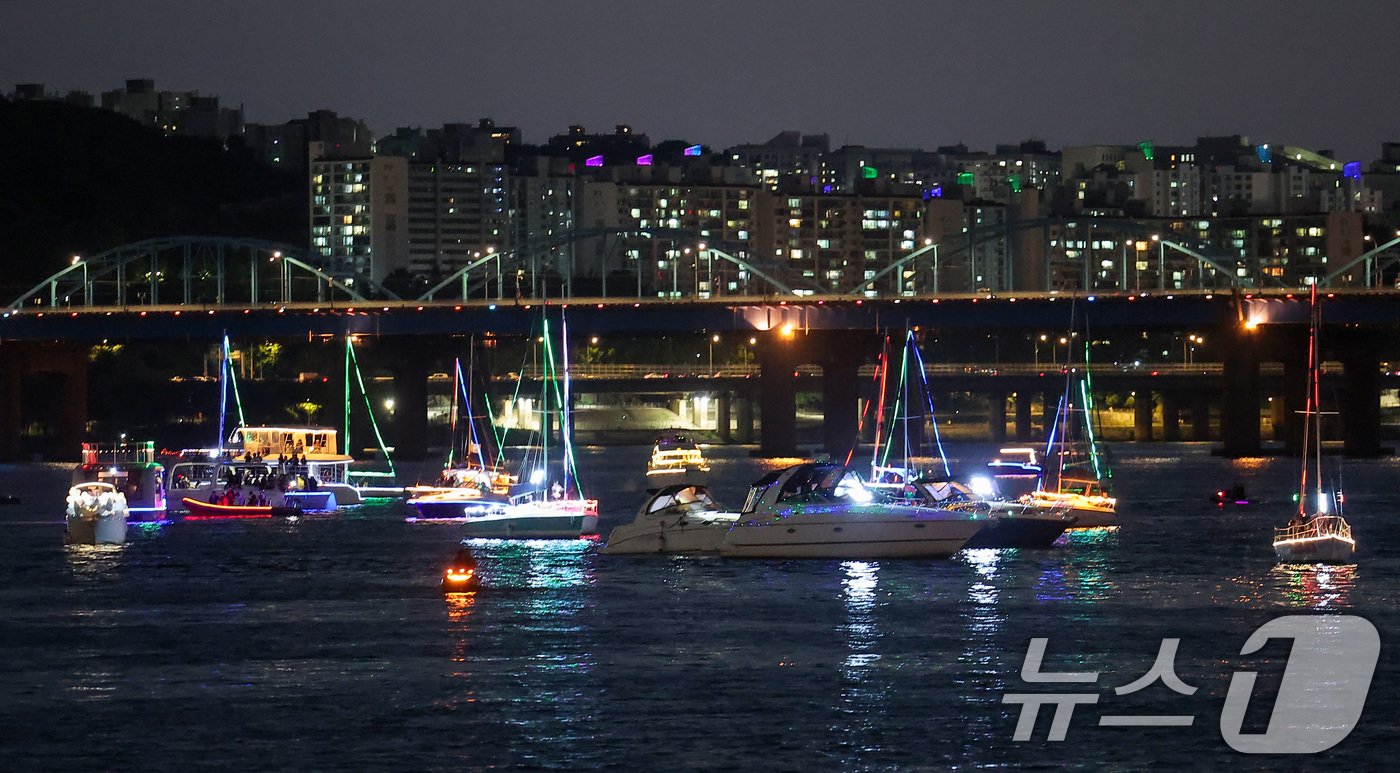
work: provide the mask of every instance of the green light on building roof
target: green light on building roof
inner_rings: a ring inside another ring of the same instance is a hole
[[[1138,144],[1137,146],[1142,152],[1146,160],[1150,161],[1154,160],[1155,151],[1152,141],[1145,141]]]
[[[1007,182],[1013,193],[1020,193],[1022,190],[1022,183],[1019,175],[1013,174],[1008,176]]]
[[[864,179],[875,179],[879,173],[876,168],[869,166],[864,166],[861,171]]]
[[[958,173],[957,180],[957,185],[970,186],[974,185],[974,173],[969,172]]]

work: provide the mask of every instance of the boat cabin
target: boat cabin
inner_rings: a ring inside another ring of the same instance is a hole
[[[91,483],[109,485],[113,490],[124,495],[130,512],[139,519],[141,514],[148,513],[159,519],[167,508],[166,501],[164,467],[155,460],[155,449],[152,441],[113,443],[83,443],[81,451],[81,464],[74,470],[71,483],[76,486]]]
[[[751,485],[749,494],[742,511],[746,515],[763,508],[779,508],[808,503],[838,503],[861,504],[871,502],[875,498],[857,473],[841,465],[809,462],[766,475]]]
[[[230,446],[243,449],[244,455],[264,459],[276,459],[280,457],[304,456],[313,459],[350,459],[338,451],[337,430],[326,427],[294,426],[264,426],[260,427],[243,427],[234,431],[230,437]]]

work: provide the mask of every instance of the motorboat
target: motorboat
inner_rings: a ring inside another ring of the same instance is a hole
[[[638,511],[633,521],[613,528],[600,552],[607,554],[661,554],[717,553],[728,530],[739,519],[739,513],[725,510],[711,495],[705,486],[685,483],[648,490],[650,496]]]
[[[109,483],[117,491],[122,493],[130,522],[160,522],[167,520],[167,499],[163,465],[157,462],[153,441],[128,442],[124,440],[116,443],[102,443],[84,442],[81,448],[81,464],[73,470],[71,485],[76,486],[91,482]]]
[[[697,443],[688,436],[676,434],[663,436],[656,439],[648,462],[647,476],[683,475],[708,472],[710,467]]]
[[[1287,526],[1275,529],[1272,545],[1279,561],[1285,563],[1351,563],[1354,559],[1356,544],[1351,528],[1342,513],[1345,498],[1339,488],[1329,489],[1323,475],[1321,406],[1319,341],[1321,313],[1317,295],[1317,284],[1311,286],[1311,324],[1309,340],[1308,379],[1300,474],[1296,497],[1297,508]]]
[[[1047,508],[998,498],[992,481],[986,477],[977,475],[964,480],[946,476],[921,478],[912,483],[918,500],[914,503],[941,509],[978,514],[988,519],[988,524],[967,543],[966,548],[1048,548],[1068,529],[1076,525],[1076,517],[1065,508]]]
[[[1218,489],[1209,497],[1212,503],[1221,508],[1229,506],[1238,507],[1246,507],[1254,503],[1241,485],[1237,484],[1229,488]]]
[[[960,549],[989,522],[986,516],[890,503],[882,500],[865,485],[858,474],[843,465],[828,463],[806,463],[768,474],[752,485],[745,505],[718,548],[721,555],[754,558],[824,558],[843,559],[946,558]]]
[[[121,544],[125,543],[128,514],[128,509],[124,494],[110,481],[88,481],[70,487],[67,500],[65,543],[86,545]]]

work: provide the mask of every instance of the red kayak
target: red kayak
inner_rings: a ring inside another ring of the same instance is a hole
[[[250,519],[297,515],[301,512],[298,508],[248,505],[228,505],[214,504],[189,498],[182,498],[183,503],[188,511],[185,520]]]

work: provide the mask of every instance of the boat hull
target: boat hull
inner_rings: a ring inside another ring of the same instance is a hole
[[[217,520],[260,519],[300,515],[304,511],[294,507],[277,506],[217,505],[185,497],[182,502],[187,511],[185,520]]]
[[[987,525],[967,542],[965,548],[1014,548],[1033,549],[1050,547],[1069,528],[1078,525],[1073,517],[1016,515],[997,515],[988,519]]]
[[[1354,542],[1335,535],[1322,536],[1275,541],[1273,545],[1279,561],[1285,563],[1350,563],[1354,562],[1355,548]]]
[[[466,538],[537,539],[575,539],[597,532],[598,515],[560,513],[556,514],[538,513],[539,514],[467,517],[464,521]]]
[[[629,524],[617,527],[610,533],[607,544],[599,551],[606,554],[622,555],[635,554],[711,554],[719,552],[731,523],[661,525],[654,522]]]
[[[91,517],[76,516],[68,518],[64,544],[98,545],[107,544],[122,544],[126,541],[127,523],[127,515],[120,513],[112,513]]]
[[[719,551],[721,555],[745,558],[812,558],[845,559],[946,558],[963,548],[970,539],[988,523],[986,519],[937,518],[918,515],[901,515],[839,514],[795,515],[737,523],[728,531]]]

